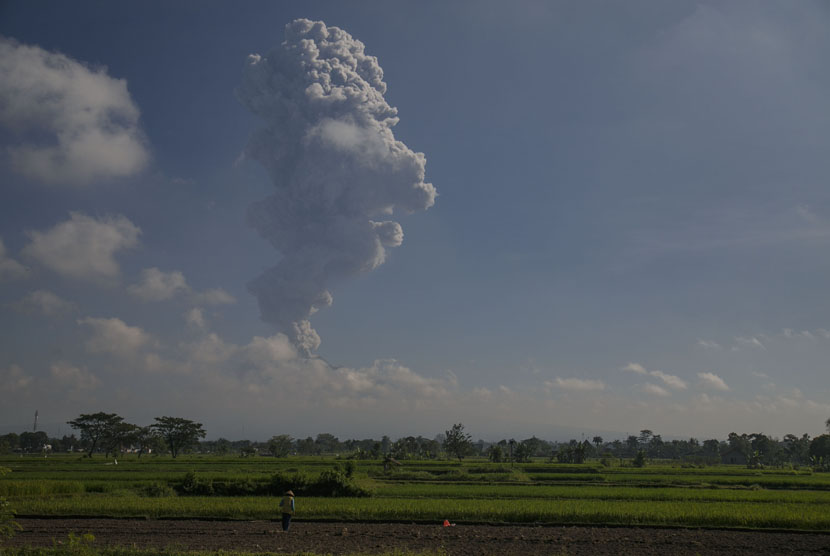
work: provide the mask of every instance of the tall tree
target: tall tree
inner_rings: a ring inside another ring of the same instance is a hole
[[[231,449],[231,442],[227,439],[221,436],[215,443],[215,451],[221,455],[226,455]]]
[[[48,442],[48,436],[44,431],[30,432],[27,431],[20,434],[19,441],[20,448],[26,453],[31,453],[40,452]]]
[[[338,452],[340,443],[339,439],[330,433],[319,433],[314,442],[319,453],[330,454]]]
[[[526,440],[525,441],[519,442],[515,449],[513,456],[515,462],[520,463],[526,463],[531,461],[532,451],[533,445]]]
[[[811,458],[815,458],[816,461],[822,461],[826,463],[830,457],[830,434],[820,435],[812,440],[809,447],[809,454]]]
[[[464,432],[464,425],[460,423],[452,425],[452,428],[445,433],[446,437],[444,441],[444,447],[447,453],[456,457],[461,461],[465,455],[469,454],[473,448],[472,437]]]
[[[119,422],[113,426],[101,440],[102,446],[105,450],[108,456],[111,452],[116,458],[125,444],[131,444],[135,442],[140,429],[137,425],[125,422]]]
[[[0,454],[4,454],[11,453],[19,447],[19,436],[15,433],[9,433],[0,437]]]
[[[728,436],[728,441],[730,449],[735,449],[748,458],[752,450],[750,440],[746,434],[737,435],[739,434],[732,432]]]
[[[716,439],[709,439],[704,441],[702,445],[704,450],[704,454],[708,457],[712,457],[713,458],[719,455],[720,446],[720,442]]]
[[[164,442],[156,431],[150,426],[138,427],[135,431],[133,439],[138,446],[139,450],[138,454],[139,460],[142,454],[152,452],[153,449],[158,450],[159,447],[163,447]]]
[[[499,444],[495,444],[490,446],[487,450],[487,455],[490,462],[497,463],[501,463],[504,459],[504,453],[502,448]]]
[[[633,435],[629,435],[625,441],[626,445],[629,455],[634,456],[638,450],[640,445],[638,437]]]
[[[304,455],[313,455],[317,452],[317,448],[312,437],[310,436],[304,439],[298,439],[296,442],[296,448],[298,453]]]
[[[273,436],[268,442],[268,451],[275,457],[285,457],[290,453],[293,446],[293,440],[291,436],[286,434]]]
[[[187,419],[164,416],[155,418],[156,423],[150,426],[159,433],[164,439],[167,444],[173,458],[176,458],[179,453],[182,449],[186,449],[197,442],[199,438],[204,438],[206,434],[202,424]]]
[[[67,422],[72,428],[80,432],[82,442],[86,442],[88,449],[87,454],[90,458],[101,442],[110,436],[116,427],[124,421],[122,417],[113,413],[98,412],[93,414],[82,414],[77,418]]]
[[[534,436],[530,438],[522,441],[527,447],[529,457],[545,455],[550,449],[550,445],[546,442]]]
[[[647,453],[650,457],[655,458],[660,458],[662,455],[662,450],[664,443],[660,434],[652,435],[648,443]]]

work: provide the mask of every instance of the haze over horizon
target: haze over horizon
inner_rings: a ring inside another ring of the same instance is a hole
[[[4,2],[0,12],[0,433],[30,430],[35,409],[49,434],[70,433],[66,422],[81,413],[114,412],[139,425],[166,414],[203,422],[211,440],[331,433],[342,439],[436,434],[461,421],[474,439],[539,438],[554,440],[652,430],[666,438],[725,438],[729,432],[819,435],[830,414],[830,300],[825,292],[830,272],[830,65],[830,6],[821,2],[442,2],[109,2],[82,0],[71,4]]]

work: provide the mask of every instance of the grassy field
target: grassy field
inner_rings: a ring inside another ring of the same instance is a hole
[[[353,480],[372,494],[365,498],[297,496],[298,519],[455,521],[464,522],[700,526],[708,527],[830,530],[830,475],[802,470],[751,470],[734,466],[696,468],[664,465],[643,468],[603,467],[598,464],[570,465],[537,462],[512,466],[473,460],[462,462],[406,462],[394,471],[385,474],[380,461],[354,462]],[[122,458],[116,464],[101,457],[90,459],[68,456],[0,458],[0,465],[13,471],[0,478],[0,496],[7,497],[19,515],[176,518],[274,519],[276,502],[274,496],[183,496],[181,485],[187,473],[194,472],[199,481],[215,484],[218,492],[227,492],[230,485],[240,492],[264,492],[276,473],[310,480],[346,462],[328,458],[209,457],[205,456]]]
[[[95,546],[81,547],[76,546],[69,547],[29,548],[24,547],[16,548],[4,548],[2,554],[6,556],[255,556],[308,556],[319,556],[315,554],[304,552],[255,552],[222,551],[218,552],[208,551],[193,551],[170,549],[142,549],[127,547],[99,547]],[[415,552],[394,550],[389,552],[373,552],[369,553],[359,552],[350,554],[347,556],[446,556],[445,551],[424,551]]]

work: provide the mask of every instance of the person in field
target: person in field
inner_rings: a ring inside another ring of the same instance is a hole
[[[291,490],[287,490],[284,495],[279,504],[282,512],[282,525],[283,531],[288,531],[290,526],[291,518],[295,511],[295,505],[294,494]]]

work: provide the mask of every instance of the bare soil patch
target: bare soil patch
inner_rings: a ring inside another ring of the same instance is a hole
[[[737,531],[690,529],[489,525],[462,525],[443,527],[439,524],[355,523],[328,523],[295,521],[288,533],[283,533],[278,521],[125,520],[121,519],[25,519],[16,520],[25,528],[6,546],[50,546],[56,541],[65,541],[71,531],[76,534],[93,533],[96,546],[170,547],[194,550],[238,550],[254,552],[297,552],[306,551],[322,554],[342,555],[360,551],[374,553],[395,549],[416,550],[434,550],[443,548],[449,556],[509,555],[535,556],[540,555],[750,555],[814,554],[830,555],[830,534],[812,533]]]

